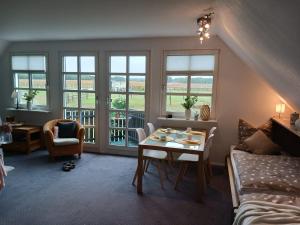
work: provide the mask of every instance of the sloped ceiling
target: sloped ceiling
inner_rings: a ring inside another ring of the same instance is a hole
[[[235,53],[260,74],[294,109],[300,109],[300,15],[299,11],[300,7],[300,0],[294,0],[284,1],[278,0],[217,0],[216,5],[217,9],[216,20],[218,27],[216,32]]]

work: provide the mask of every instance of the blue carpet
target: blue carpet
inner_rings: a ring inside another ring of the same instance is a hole
[[[149,171],[144,178],[144,196],[137,196],[135,187],[130,184],[136,167],[136,159],[127,157],[91,154],[85,153],[80,160],[75,159],[76,168],[68,173],[61,170],[63,162],[73,158],[61,158],[55,161],[49,161],[47,151],[37,151],[27,155],[17,155],[5,154],[5,164],[15,166],[15,170],[11,171],[6,178],[6,186],[0,193],[0,225],[7,225],[81,225],[91,225],[95,224],[106,225],[190,225],[198,224],[209,225],[229,225],[231,220],[231,204],[228,181],[224,168],[215,170],[211,183],[205,195],[203,203],[197,203],[194,199],[196,195],[195,188],[195,174],[191,168],[186,178],[180,183],[179,192],[172,189],[177,171],[173,168],[169,168],[170,172],[169,180],[165,180],[165,189],[161,190],[157,172],[154,166],[150,166]]]

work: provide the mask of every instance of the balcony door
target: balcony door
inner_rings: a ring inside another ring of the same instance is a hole
[[[138,143],[138,138],[135,129],[138,128],[144,128],[147,108],[147,99],[146,94],[147,90],[148,70],[148,57],[147,53],[110,53],[108,57],[108,78],[107,105],[107,145],[108,149],[116,149],[125,152],[136,150]]]

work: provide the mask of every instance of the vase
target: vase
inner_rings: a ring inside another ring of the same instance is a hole
[[[200,111],[200,116],[201,120],[206,121],[210,119],[210,109],[209,105],[202,105]]]
[[[32,110],[32,101],[27,101],[27,110]]]
[[[185,112],[185,116],[186,120],[190,120],[191,116],[191,110],[190,109],[186,109]]]

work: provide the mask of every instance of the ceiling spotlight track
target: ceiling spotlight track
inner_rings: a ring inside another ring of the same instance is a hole
[[[212,12],[210,13],[205,15],[197,19],[197,23],[198,27],[197,33],[199,36],[200,42],[202,45],[203,40],[206,39],[210,38],[209,29],[211,25],[212,15],[213,17],[214,12]]]

